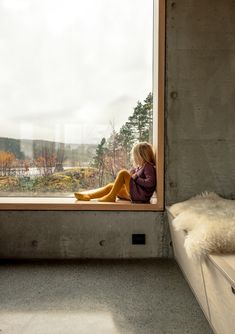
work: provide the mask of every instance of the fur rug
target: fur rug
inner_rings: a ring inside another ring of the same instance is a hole
[[[199,259],[204,255],[210,253],[218,253],[235,252],[235,201],[233,200],[224,199],[216,194],[214,193],[205,193],[194,197],[186,201],[172,205],[170,208],[171,213],[176,217],[173,221],[173,226],[175,230],[186,230],[187,232],[184,246],[189,257],[195,259]]]

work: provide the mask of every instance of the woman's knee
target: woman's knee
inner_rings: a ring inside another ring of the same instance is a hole
[[[130,173],[125,169],[123,169],[119,171],[118,174],[118,175],[123,176],[130,176]]]

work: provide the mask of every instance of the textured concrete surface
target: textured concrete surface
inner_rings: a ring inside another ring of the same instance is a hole
[[[69,211],[63,212],[59,211],[55,212],[45,211],[8,212],[0,211],[0,258],[111,258],[147,258],[164,256],[163,252],[168,252],[168,248],[164,247],[165,241],[162,237],[164,234],[163,214],[156,214],[156,212],[121,212]],[[132,234],[145,234],[146,238],[146,245],[132,245]]]
[[[235,130],[235,84],[235,0],[229,0],[166,0],[166,74],[165,129],[165,201],[166,205],[181,201],[204,191],[214,191],[228,198],[235,198]],[[172,253],[168,243],[170,238],[166,216],[161,213],[144,212],[78,212],[74,213],[62,212],[31,212],[3,212],[0,216],[0,256],[7,257],[92,257],[170,257]],[[131,247],[128,240],[131,230],[144,230],[148,232],[150,242],[145,248]],[[106,240],[104,246],[97,246],[97,241]],[[77,222],[81,223],[79,228]]]
[[[173,260],[155,260],[97,261],[93,260],[88,262],[39,262],[27,263],[1,262],[0,267],[1,284],[0,289],[1,300],[0,307],[0,332],[7,334],[64,334],[68,333],[91,334],[173,334],[208,334],[212,332],[203,314],[176,264]]]
[[[214,191],[228,198],[235,198],[235,171],[234,166],[235,158],[235,108],[235,22],[233,14],[235,10],[235,2],[231,0],[190,0],[183,0],[173,1],[167,0],[166,81],[166,189],[166,203],[169,204],[187,199],[204,191]]]

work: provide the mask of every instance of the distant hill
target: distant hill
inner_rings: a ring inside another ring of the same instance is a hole
[[[21,141],[17,139],[10,138],[0,137],[0,151],[6,151],[11,152],[19,159],[23,159],[25,158],[24,154],[21,150]]]
[[[97,145],[93,144],[66,144],[59,142],[40,140],[16,139],[12,138],[0,137],[0,151],[5,151],[12,152],[19,160],[23,160],[27,159],[31,160],[35,159],[39,156],[45,151],[59,156],[64,155],[63,164],[65,166],[75,166],[79,165],[84,166],[88,165],[89,163],[95,155]]]

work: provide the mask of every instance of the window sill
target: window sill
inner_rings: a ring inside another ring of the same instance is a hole
[[[101,203],[96,200],[92,200],[88,202],[84,201],[78,201],[73,198],[67,198],[65,197],[61,198],[55,197],[57,198],[33,197],[0,197],[0,210],[8,210],[12,211],[23,210],[25,211],[30,210],[42,210],[51,211],[55,210],[68,211],[164,211],[157,203],[155,198],[151,204],[136,204],[125,201],[118,200],[117,202],[113,203]]]

